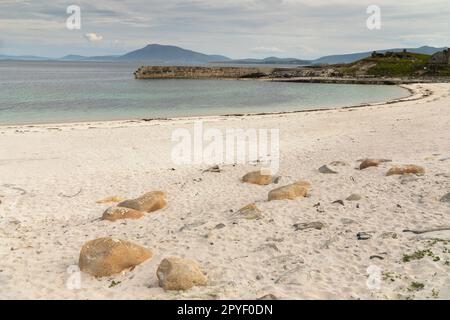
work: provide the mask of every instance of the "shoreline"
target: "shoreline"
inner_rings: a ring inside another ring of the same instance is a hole
[[[379,102],[337,107],[327,107],[301,110],[272,112],[252,113],[235,113],[216,115],[203,115],[179,117],[144,118],[140,119],[134,118],[130,118],[114,120],[95,120],[59,122],[12,124],[0,124],[0,129],[10,129],[42,127],[48,126],[59,127],[76,126],[90,124],[94,125],[105,124],[112,124],[135,123],[133,122],[142,123],[155,122],[162,121],[167,122],[185,120],[206,120],[215,119],[223,117],[241,117],[256,116],[277,115],[303,113],[326,111],[335,110],[360,108],[388,104],[394,104],[407,101],[412,98],[417,99],[421,99],[427,97],[426,93],[420,93],[420,89],[416,89],[413,84],[397,84],[395,85],[408,91],[409,95],[400,98]],[[255,81],[247,79],[243,81]],[[256,80],[259,81],[268,81],[266,80]],[[419,98],[415,96],[419,94]],[[233,80],[225,79],[231,81]]]
[[[207,172],[211,165],[204,163],[175,164],[172,157],[175,142],[171,139],[175,130],[194,132],[193,120],[108,122],[2,129],[0,136],[0,210],[2,214],[0,221],[0,267],[1,299],[194,299],[256,299],[269,295],[282,299],[396,299],[450,299],[450,241],[450,232],[416,234],[405,230],[437,230],[450,225],[449,203],[441,200],[450,192],[450,116],[450,83],[413,85],[416,93],[409,101],[358,108],[299,113],[204,118],[204,128],[223,132],[234,128],[279,129],[279,182],[267,186],[251,185],[240,181],[245,174],[261,169],[259,161],[220,165],[220,172]],[[86,242],[103,237],[111,237],[132,242],[151,250],[154,257],[132,269],[111,277],[96,278],[86,273],[80,273],[80,288],[74,291],[67,285],[78,265],[80,250]],[[181,292],[166,291],[159,286],[156,271],[162,260],[171,256],[197,260],[208,277],[208,285]],[[102,214],[117,203],[103,203],[106,198],[133,199],[145,193],[159,190],[167,194],[167,207],[134,220],[101,221]],[[310,181],[311,189],[307,197],[294,200],[268,201],[269,191],[300,181]],[[409,164],[420,166],[426,171],[423,175],[387,176],[391,167]],[[262,213],[258,219],[250,220],[236,215],[239,209],[254,203]],[[375,291],[366,283],[375,265],[380,272],[380,287]],[[361,158],[390,159],[378,166],[360,170]],[[318,170],[326,165],[337,173],[328,174]],[[306,225],[320,225],[320,228],[301,229]]]

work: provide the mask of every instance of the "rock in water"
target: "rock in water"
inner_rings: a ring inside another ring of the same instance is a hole
[[[239,210],[238,211],[235,216],[241,218],[249,220],[261,219],[262,217],[262,211],[254,204],[250,204],[244,207]]]
[[[168,204],[165,197],[165,193],[160,191],[156,191],[147,193],[136,199],[128,200],[122,202],[117,205],[119,207],[124,207],[132,209],[143,212],[151,212],[156,211],[163,208]]]
[[[300,231],[310,229],[322,230],[325,226],[325,224],[321,222],[313,222],[309,223],[299,223],[294,225],[295,231]]]
[[[449,193],[445,195],[440,199],[441,202],[445,202],[450,203],[450,193]]]
[[[102,238],[90,241],[83,245],[79,258],[79,266],[81,271],[88,273],[96,277],[101,277],[113,275],[140,264],[152,257],[152,252],[140,246],[127,241],[111,238]]]
[[[329,167],[325,165],[323,166],[318,169],[320,173],[327,174],[335,174],[339,173],[329,168]]]
[[[404,166],[395,166],[390,169],[387,173],[386,175],[388,176],[395,175],[404,175],[409,174],[424,175],[426,170],[422,167],[414,165],[406,165]]]
[[[166,290],[188,290],[195,286],[205,286],[207,283],[207,278],[201,270],[198,263],[192,260],[187,260],[175,257],[171,257],[163,260],[160,264],[157,270],[157,276],[159,280],[159,285]]]
[[[300,181],[293,184],[281,187],[273,190],[269,192],[268,197],[268,201],[278,200],[282,200],[286,199],[293,200],[297,198],[303,197],[307,197],[311,184],[308,182],[304,181]]]
[[[268,185],[272,183],[274,181],[274,177],[272,175],[268,174],[262,170],[258,170],[260,171],[256,171],[248,173],[242,177],[242,181],[246,183],[261,185]]]
[[[145,214],[143,212],[128,208],[122,207],[110,207],[103,213],[102,220],[107,220],[113,222],[124,219],[134,219],[134,220],[142,218]]]

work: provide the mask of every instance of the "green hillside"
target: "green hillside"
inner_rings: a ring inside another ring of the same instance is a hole
[[[358,75],[368,75],[380,77],[404,77],[427,76],[450,76],[450,66],[433,66],[429,64],[430,56],[431,55],[411,53],[407,52],[408,53],[393,53],[390,55],[376,54],[369,58],[364,59],[348,65],[342,70],[344,74],[357,76]]]

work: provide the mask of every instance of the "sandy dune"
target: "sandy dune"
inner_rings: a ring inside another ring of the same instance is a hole
[[[450,84],[445,84],[409,85],[417,93],[406,101],[360,108],[260,116],[204,118],[204,125],[222,130],[229,128],[280,128],[280,181],[277,185],[260,186],[245,184],[238,179],[248,172],[257,169],[256,165],[223,166],[222,173],[203,172],[207,165],[177,166],[171,160],[171,134],[175,128],[192,129],[194,119],[143,122],[139,121],[0,127],[0,299],[7,299],[192,299],[258,298],[271,293],[281,299],[450,299],[450,242],[431,241],[426,238],[450,239],[450,232],[426,234],[404,233],[404,229],[419,230],[450,226],[450,204],[439,200],[450,191]],[[96,279],[86,274],[81,274],[81,289],[68,289],[66,283],[77,263],[80,249],[86,241],[111,235],[152,249],[155,257],[132,270],[116,277]],[[160,261],[169,255],[198,260],[209,277],[209,285],[184,292],[166,292],[158,286],[155,272]],[[98,220],[109,205],[96,202],[107,197],[134,198],[153,189],[167,192],[168,207],[139,219],[112,222]],[[267,202],[267,193],[273,189],[300,180],[311,181],[312,189],[309,198]],[[425,176],[385,176],[388,169],[395,164],[415,164],[426,168]],[[262,220],[232,220],[232,212],[250,203],[256,203],[263,213]],[[358,160],[369,157],[393,160],[376,167],[357,171]],[[344,161],[347,165],[335,167],[339,174],[321,174],[317,169],[333,161]],[[295,230],[294,223],[322,222],[326,227],[320,229]],[[358,240],[357,235],[360,231],[370,235],[370,240]],[[361,201],[345,201],[352,194],[360,194]],[[431,90],[431,95],[419,98],[425,90]],[[332,203],[344,199],[344,205]],[[379,284],[371,290],[370,283]]]

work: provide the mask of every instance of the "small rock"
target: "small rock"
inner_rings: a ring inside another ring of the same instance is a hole
[[[384,232],[381,234],[381,238],[384,239],[397,239],[398,237],[397,233],[393,232]]]
[[[350,165],[346,162],[342,161],[334,161],[329,164],[332,166],[348,166]]]
[[[370,255],[370,260],[376,259],[383,260],[384,260],[384,258],[378,255],[372,255],[371,257]]]
[[[343,206],[345,206],[344,201],[342,200],[337,200],[331,203],[334,204],[339,204]]]
[[[316,211],[319,213],[324,213],[325,211],[325,209],[321,206],[320,206],[316,208]]]
[[[368,240],[372,238],[372,235],[368,234],[370,233],[363,232],[361,232],[357,234],[357,239],[360,240]]]
[[[300,231],[308,229],[313,229],[320,230],[324,228],[325,226],[325,224],[321,222],[312,222],[308,223],[299,223],[294,225],[295,231]]]
[[[222,171],[218,165],[216,165],[214,166],[209,168],[203,171],[203,173],[207,172],[218,173],[222,172]]]
[[[274,180],[274,177],[270,174],[267,173],[262,170],[258,170],[260,171],[256,171],[248,173],[242,177],[242,181],[246,183],[254,184],[259,185],[267,185],[271,184]]]
[[[268,295],[265,295],[259,298],[256,299],[258,300],[278,300],[278,299],[275,295],[271,294],[266,294]]]
[[[372,159],[367,159],[363,161],[362,162],[360,165],[360,170],[363,170],[370,167],[378,167],[381,163],[381,161],[380,160]]]
[[[421,175],[425,174],[425,169],[422,167],[414,165],[408,165],[404,166],[395,166],[390,169],[387,173],[386,175],[388,176],[395,175],[401,175],[412,174]]]
[[[142,218],[145,214],[143,212],[128,208],[120,207],[110,207],[103,213],[102,220],[107,220],[113,222],[124,219],[134,219],[134,220]]]
[[[198,262],[191,260],[187,260],[175,257],[171,257],[163,260],[160,264],[157,270],[157,276],[159,280],[159,285],[166,290],[188,290],[195,286],[205,286],[207,283],[207,278],[201,270]]]
[[[442,202],[450,203],[450,193],[449,193],[445,195],[439,200]]]
[[[344,225],[347,225],[356,223],[356,221],[348,218],[342,218],[341,221]]]
[[[358,201],[362,199],[362,197],[358,194],[353,194],[351,195],[347,198],[345,199],[348,201]]]
[[[123,201],[116,206],[120,207],[124,207],[133,209],[138,211],[147,212],[151,212],[156,211],[163,208],[167,205],[167,201],[166,201],[164,192],[158,191],[154,191],[156,192],[151,192],[147,193],[136,199]]]
[[[237,217],[249,220],[261,219],[263,217],[262,215],[262,211],[254,204],[249,204],[236,212],[235,217]]]
[[[264,244],[258,247],[255,251],[263,251],[267,249],[270,249],[275,251],[280,252],[279,248],[275,245],[277,244],[271,243],[266,243],[268,244]]]
[[[226,225],[222,223],[221,223],[217,225],[216,225],[214,229],[222,229],[226,227]]]
[[[136,266],[151,258],[152,256],[152,252],[140,246],[124,240],[115,239],[107,237],[109,238],[102,238],[90,241],[83,245],[79,258],[79,266],[81,271],[88,273],[96,277],[110,276],[121,272],[125,270]]]
[[[416,182],[420,179],[416,176],[407,175],[403,175],[401,176],[400,177],[400,183],[403,185],[405,185],[409,183]]]
[[[304,181],[298,181],[296,183],[275,189],[269,192],[268,197],[268,201],[278,200],[282,200],[286,199],[293,200],[297,198],[304,197],[308,196],[309,189],[312,185],[308,182]]]
[[[326,165],[323,166],[318,169],[318,170],[320,173],[325,174],[337,174],[339,173],[331,169]]]

